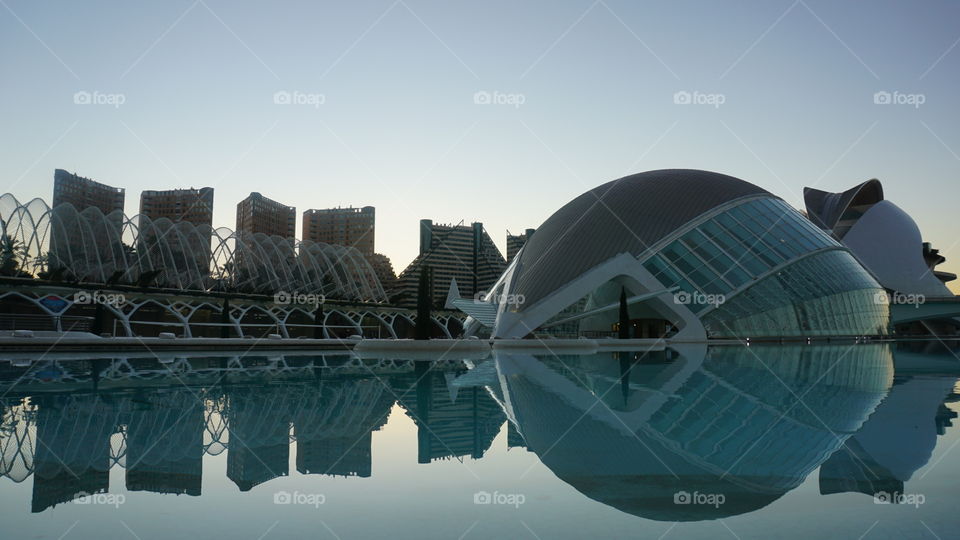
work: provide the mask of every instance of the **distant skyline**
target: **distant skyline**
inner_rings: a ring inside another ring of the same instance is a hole
[[[803,186],[839,192],[873,177],[883,181],[886,197],[915,217],[925,237],[949,259],[940,269],[960,274],[960,238],[956,206],[960,196],[960,45],[960,4],[953,2],[836,3],[821,1],[758,1],[743,3],[674,2],[655,5],[618,1],[442,3],[413,0],[354,2],[331,7],[303,1],[245,5],[220,0],[177,0],[149,3],[0,0],[0,113],[5,127],[0,138],[0,187],[24,201],[37,197],[52,201],[53,170],[59,168],[127,190],[125,213],[137,214],[140,191],[209,186],[216,189],[213,225],[235,227],[236,204],[253,191],[296,208],[298,218],[308,208],[377,207],[376,244],[400,272],[418,253],[420,218],[446,223],[481,221],[504,255],[506,233],[537,227],[563,204],[592,187],[627,174],[661,168],[699,168],[729,174],[761,186],[801,209]]]

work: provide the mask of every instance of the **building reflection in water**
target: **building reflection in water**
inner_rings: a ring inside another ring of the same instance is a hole
[[[33,475],[33,512],[38,512],[83,495],[108,491],[111,465],[125,466],[126,490],[200,496],[203,455],[227,452],[227,476],[242,492],[289,473],[290,444],[296,444],[295,468],[302,474],[370,477],[372,472],[372,433],[383,427],[394,404],[398,402],[415,422],[419,433],[421,462],[465,456],[482,457],[506,421],[502,409],[483,387],[460,388],[451,384],[468,370],[464,362],[362,361],[345,357],[336,359],[286,358],[168,358],[161,364],[147,359],[79,360],[52,362],[25,370],[0,371],[0,383],[11,384],[23,378],[3,399],[3,424],[0,430],[1,474],[19,483]]]
[[[747,512],[764,507],[798,485],[860,428],[885,395],[893,380],[893,363],[888,345],[855,347],[787,347],[713,348],[708,352],[693,346],[671,358],[667,352],[621,353],[617,359],[608,355],[541,358],[521,355],[498,355],[496,362],[501,382],[500,398],[529,447],[557,476],[587,496],[628,513],[656,520],[678,521],[710,519]],[[683,504],[685,493],[723,494],[723,505]]]
[[[39,512],[87,493],[107,492],[111,466],[124,466],[126,490],[200,496],[204,455],[227,453],[227,476],[242,492],[289,473],[290,445],[296,444],[295,468],[301,475],[372,476],[372,434],[386,425],[391,408],[398,403],[417,428],[418,463],[466,457],[482,458],[506,423],[506,446],[529,448],[558,477],[592,499],[634,515],[669,521],[713,519],[760,509],[796,487],[819,467],[820,493],[898,491],[929,460],[938,437],[956,415],[946,408],[958,373],[953,351],[880,344],[859,346],[721,347],[681,346],[664,351],[607,353],[585,356],[502,354],[477,363],[354,359],[341,356],[225,357],[132,358],[51,360],[26,367],[0,360],[0,391],[5,391],[0,429],[0,474],[17,483],[33,477],[32,511]],[[680,492],[724,494],[723,505],[677,504],[673,498]]]

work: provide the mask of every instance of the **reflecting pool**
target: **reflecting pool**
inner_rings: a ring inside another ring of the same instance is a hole
[[[159,357],[148,354],[92,358],[71,352],[35,358],[0,353],[0,497],[3,538],[585,538],[658,537],[669,538],[950,538],[959,536],[960,438],[952,424],[957,415],[960,348],[956,343],[903,342],[790,346],[682,346],[578,355],[542,350],[498,350],[488,358],[417,360],[334,354],[195,353]]]

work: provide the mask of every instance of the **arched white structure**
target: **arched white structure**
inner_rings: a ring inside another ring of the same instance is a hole
[[[60,281],[96,284],[128,284],[185,291],[222,291],[272,295],[277,292],[322,294],[331,299],[370,302],[385,302],[387,297],[373,269],[358,250],[350,247],[304,241],[260,234],[242,235],[225,228],[214,229],[186,222],[172,222],[165,218],[153,220],[141,215],[128,218],[118,211],[105,215],[93,206],[78,212],[70,203],[51,208],[42,199],[34,199],[23,205],[10,193],[0,196],[0,224],[5,257],[12,256],[20,273]]]

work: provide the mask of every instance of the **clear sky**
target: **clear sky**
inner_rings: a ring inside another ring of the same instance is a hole
[[[663,168],[701,168],[730,174],[762,186],[799,207],[804,185],[838,192],[873,177],[883,181],[887,197],[916,217],[926,238],[949,257],[943,269],[960,273],[958,218],[960,195],[960,25],[960,3],[947,1],[859,2],[768,0],[743,2],[501,1],[378,0],[349,2],[182,0],[157,2],[0,0],[0,187],[23,200],[52,197],[53,169],[62,168],[127,190],[126,212],[136,214],[141,190],[209,186],[215,187],[215,225],[234,227],[236,203],[253,190],[297,208],[299,214],[308,207],[377,206],[376,249],[390,256],[399,272],[417,254],[417,220],[429,217],[439,222],[482,221],[503,251],[506,232],[537,226],[561,205],[591,187],[633,172]],[[289,92],[291,104],[275,103],[275,92]],[[892,103],[875,103],[876,92],[889,92]],[[75,103],[77,92],[89,92],[91,104]]]

